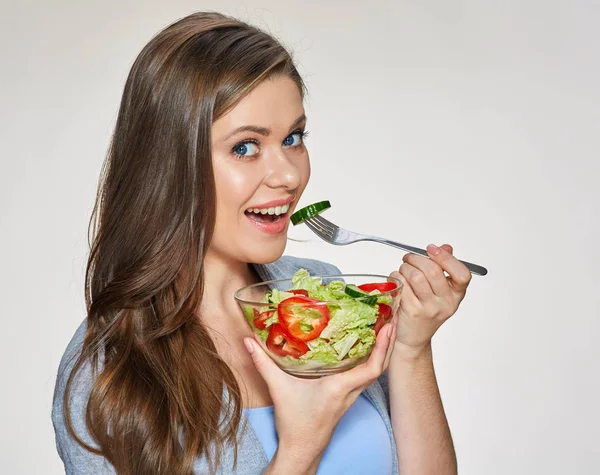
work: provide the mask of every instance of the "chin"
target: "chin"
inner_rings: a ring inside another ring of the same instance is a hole
[[[248,252],[248,262],[259,264],[268,264],[273,262],[279,259],[284,253],[286,244],[286,240],[284,239],[281,244],[277,243],[267,247],[263,247],[262,249],[254,249]]]

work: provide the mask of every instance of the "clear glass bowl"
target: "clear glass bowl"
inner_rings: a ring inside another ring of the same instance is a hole
[[[290,335],[289,327],[275,324],[262,330],[254,324],[263,325],[276,309],[280,320],[279,314],[286,311],[282,304],[264,303],[265,293],[274,289],[282,291],[292,290],[292,279],[282,279],[263,282],[244,287],[235,292],[234,296],[241,308],[247,323],[258,336],[262,347],[265,351],[281,369],[290,374],[302,377],[315,377],[342,372],[352,368],[367,360],[375,344],[364,345],[362,355],[350,356],[350,352],[340,359],[338,354],[335,361],[319,361],[301,358],[306,352],[308,341],[302,341]],[[397,286],[393,289],[384,291],[377,295],[380,301],[374,304],[371,299],[370,306],[377,307],[378,315],[380,312],[379,302],[385,300],[390,308],[385,309],[387,318],[379,322],[379,327],[388,322],[396,312],[400,303],[400,297],[402,290],[402,282],[392,277],[372,274],[338,274],[340,275],[312,276],[320,278],[326,284],[332,281],[341,281],[346,285],[379,284],[393,282]],[[350,297],[342,291],[344,299],[313,302],[305,301],[301,298],[294,298],[294,306],[296,314],[304,315],[305,308],[314,315],[322,315],[317,321],[318,323],[324,314],[330,318],[343,307],[345,311],[356,306],[354,300],[364,301],[364,297]],[[314,327],[308,327],[321,333],[324,329],[318,330],[319,323]],[[302,334],[303,339],[309,335]],[[303,297],[298,294],[293,297]]]

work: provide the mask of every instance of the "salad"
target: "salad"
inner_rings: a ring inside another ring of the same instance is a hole
[[[284,291],[275,288],[266,292],[262,301],[264,307],[243,306],[245,317],[267,347],[275,355],[297,363],[317,362],[328,364],[336,364],[343,360],[366,356],[374,345],[377,333],[392,316],[392,296],[388,293],[398,287],[394,282],[368,283],[357,286],[338,280],[333,280],[325,284],[320,277],[312,277],[306,269],[301,269],[293,275],[291,288]]]

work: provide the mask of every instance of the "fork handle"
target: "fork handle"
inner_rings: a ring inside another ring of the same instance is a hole
[[[386,239],[372,236],[365,236],[362,240],[368,241],[372,241],[381,243],[413,253],[421,255],[425,257],[429,258],[427,251],[423,249],[407,245]],[[473,274],[483,276],[488,273],[487,269],[479,265],[464,261],[460,260]]]

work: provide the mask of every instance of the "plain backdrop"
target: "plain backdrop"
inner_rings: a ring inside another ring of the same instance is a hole
[[[417,245],[452,243],[458,256],[489,267],[489,276],[474,279],[461,309],[433,338],[437,374],[463,475],[596,474],[600,463],[599,370],[600,306],[598,192],[600,129],[600,5],[593,1],[492,0],[348,1],[39,1],[2,2],[0,14],[0,179],[1,325],[2,388],[0,392],[0,472],[8,474],[60,474],[64,470],[55,449],[50,413],[56,370],[65,346],[84,316],[83,280],[87,251],[87,223],[126,75],[136,55],[156,31],[192,11],[211,9],[239,16],[275,33],[293,52],[310,91],[307,103],[313,176],[302,203],[331,199],[327,217],[344,227]],[[372,243],[333,248],[298,226],[289,235],[307,242],[291,242],[285,253],[330,261],[346,272],[389,273],[401,264],[402,252]]]

